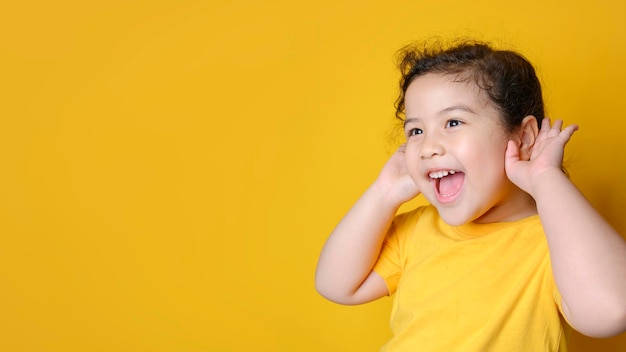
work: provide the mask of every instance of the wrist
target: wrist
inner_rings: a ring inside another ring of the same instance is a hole
[[[533,178],[533,182],[531,184],[531,191],[530,193],[535,199],[543,194],[550,193],[549,191],[556,189],[555,186],[564,182],[571,183],[568,177],[562,169],[557,168],[553,168],[545,171],[538,175]]]
[[[404,199],[408,197],[398,194],[396,189],[377,180],[370,187],[368,191],[376,202],[382,206],[389,209],[396,210],[404,203],[412,198]]]

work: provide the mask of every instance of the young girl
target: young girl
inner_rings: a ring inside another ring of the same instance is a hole
[[[532,65],[516,52],[496,50],[483,43],[470,42],[442,49],[405,49],[401,62],[401,93],[397,103],[397,115],[403,121],[406,141],[386,164],[377,178],[332,232],[321,253],[316,274],[316,289],[329,300],[348,305],[365,303],[394,293],[391,326],[394,336],[381,350],[390,351],[565,351],[569,326],[589,336],[606,337],[626,331],[626,242],[593,208],[562,171],[564,147],[577,128],[544,118],[541,88]],[[397,216],[400,205],[421,193],[431,204]]]

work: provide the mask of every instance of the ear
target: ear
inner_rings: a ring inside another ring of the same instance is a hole
[[[538,125],[537,120],[534,116],[530,115],[524,118],[519,129],[517,133],[520,142],[519,145],[519,154],[520,160],[530,160],[531,152],[537,138],[538,132]]]

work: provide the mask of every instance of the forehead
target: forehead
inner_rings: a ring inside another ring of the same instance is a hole
[[[489,98],[485,91],[480,88],[473,80],[467,78],[466,75],[449,75],[429,73],[424,75],[416,77],[408,87],[404,97],[407,116],[418,112],[425,113],[432,113],[448,109],[452,106],[466,106],[473,110],[494,109],[494,105]]]

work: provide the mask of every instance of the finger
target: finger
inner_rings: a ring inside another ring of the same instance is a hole
[[[556,119],[552,125],[552,129],[560,131],[562,127],[563,123],[563,120],[559,119]]]
[[[508,141],[507,148],[505,154],[505,172],[510,179],[511,175],[511,171],[516,163],[519,162],[519,150],[517,144],[513,141]]]
[[[556,120],[555,120],[549,132],[548,136],[553,137],[555,137],[559,135],[560,134],[563,123],[563,121],[559,119],[558,119]]]
[[[568,142],[571,138],[573,134],[579,129],[578,125],[573,124],[575,125],[570,125],[564,128],[560,133],[561,138],[563,138],[564,142],[564,144]]]
[[[398,152],[403,153],[404,153],[406,148],[406,144],[402,144],[401,146],[400,144],[400,148],[399,146]]]
[[[549,118],[546,117],[542,119],[541,126],[538,136],[538,140],[542,140],[546,138],[551,130],[551,122]]]
[[[507,147],[505,153],[505,161],[507,164],[512,162],[519,161],[519,150],[517,145],[514,141],[510,140],[507,145]]]

